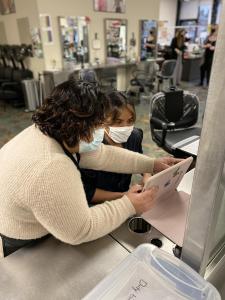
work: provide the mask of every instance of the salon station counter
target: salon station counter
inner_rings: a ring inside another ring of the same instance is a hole
[[[203,61],[203,56],[201,55],[195,55],[193,56],[185,57],[183,60],[183,61],[182,80],[190,82],[191,81],[199,81],[200,83],[200,68]]]
[[[148,235],[136,234],[129,231],[126,223],[111,234],[95,241],[76,246],[65,244],[57,240],[52,237],[35,246],[27,247],[21,249],[9,256],[0,260],[0,299],[9,300],[9,299],[26,300],[41,300],[81,299],[93,288],[138,245],[145,242],[150,242],[151,238],[159,237],[163,244],[161,248],[172,254],[173,243],[164,237],[160,233],[153,229]],[[191,190],[194,170],[185,175],[179,187],[187,192]]]
[[[0,299],[9,300],[13,299],[20,300],[58,300],[64,299],[69,300],[76,300],[82,298],[92,289],[117,265],[128,255],[128,252],[118,243],[109,236],[77,246],[71,246],[63,243],[53,238],[50,238],[33,247],[24,248],[5,258],[0,261]]]
[[[128,88],[130,80],[132,76],[132,72],[136,69],[139,63],[140,62],[124,62],[104,63],[95,65],[91,65],[85,64],[84,67],[86,69],[94,69],[98,77],[101,77],[101,72],[105,70],[109,73],[111,69],[114,74],[116,71],[116,84],[117,90],[124,91]],[[66,65],[63,70],[52,69],[54,70],[46,70],[43,72],[45,89],[46,96],[48,96],[53,88],[57,85],[67,80],[69,75],[73,72],[78,72],[81,70],[81,66],[73,65]],[[153,58],[148,60],[148,62],[154,62],[161,63],[163,60],[163,58]]]

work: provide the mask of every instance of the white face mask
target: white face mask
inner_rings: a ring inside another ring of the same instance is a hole
[[[127,142],[127,141],[131,134],[134,128],[134,126],[127,126],[123,127],[109,127],[109,132],[106,132],[111,139],[116,143],[123,143]]]
[[[88,143],[84,141],[80,141],[79,146],[79,153],[89,152],[97,150],[101,143],[102,143],[104,136],[104,129],[102,128],[95,130],[93,136],[93,141],[89,143]]]

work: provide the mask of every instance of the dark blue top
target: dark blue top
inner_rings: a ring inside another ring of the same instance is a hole
[[[129,188],[132,174],[125,174],[108,172],[102,171],[98,171],[85,169],[81,169],[81,176],[83,183],[86,196],[88,203],[90,203],[95,193],[96,188],[108,191],[115,192],[126,192]],[[136,152],[143,153],[142,149],[143,131],[137,128],[134,128],[127,142],[122,144],[124,148]],[[102,140],[104,144],[108,144],[106,140]]]

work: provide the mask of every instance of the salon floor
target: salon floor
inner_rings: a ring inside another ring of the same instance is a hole
[[[7,105],[5,109],[0,101],[0,148],[17,134],[32,123],[31,120],[32,113],[28,112],[24,112],[24,108],[17,109]],[[137,116],[136,127],[140,128],[144,131],[143,148],[144,153],[152,157],[159,157],[165,155],[165,152],[161,149],[152,141],[149,126],[149,103],[144,100],[136,105],[136,112]],[[200,105],[199,122],[201,123],[203,112],[204,112],[207,95],[207,89],[202,88],[190,83],[182,83],[181,88],[191,91],[198,95],[200,100]]]

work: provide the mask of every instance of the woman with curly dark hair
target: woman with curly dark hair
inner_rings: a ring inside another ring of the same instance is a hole
[[[107,97],[99,91],[98,86],[85,82],[68,81],[61,84],[54,89],[50,97],[46,99],[43,105],[33,116],[34,124],[23,131],[4,146],[0,151],[0,246],[0,255],[6,256],[27,244],[36,242],[50,234],[62,241],[74,245],[93,240],[105,235],[115,229],[129,217],[136,213],[141,213],[151,208],[154,202],[156,190],[154,189],[139,194],[140,187],[134,187],[119,199],[89,208],[85,195],[79,171],[79,167],[104,170],[106,171],[134,173],[159,171],[176,161],[172,159],[153,160],[143,155],[111,146],[102,145],[103,133],[102,126],[106,117],[107,105]],[[80,152],[80,160],[75,156]]]

